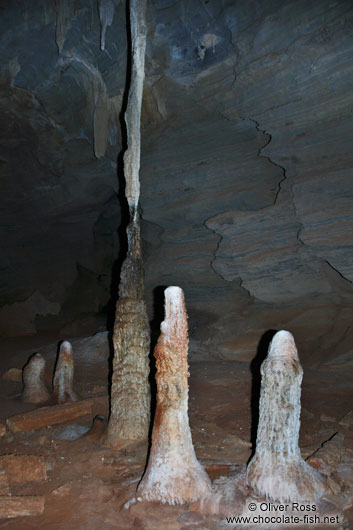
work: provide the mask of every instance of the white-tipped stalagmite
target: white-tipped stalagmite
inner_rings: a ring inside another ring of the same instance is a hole
[[[67,341],[63,341],[60,346],[57,362],[53,379],[53,401],[58,404],[62,404],[68,402],[73,402],[78,400],[78,397],[73,389],[74,369],[74,363],[73,352],[71,343]]]
[[[30,359],[23,370],[23,385],[24,383],[21,399],[27,403],[44,403],[49,399],[50,395],[44,381],[44,374],[46,362],[40,353],[35,353]]]
[[[211,484],[208,476],[196,457],[192,441],[188,417],[188,334],[187,319],[183,291],[178,287],[168,287],[165,291],[165,318],[161,325],[161,333],[154,351],[156,361],[157,403],[152,436],[152,445],[146,472],[137,490],[137,496],[149,501],[157,501],[174,505],[188,503],[207,495],[211,492]]]
[[[127,133],[127,149],[124,154],[124,173],[126,184],[125,193],[129,208],[130,221],[127,230],[128,249],[126,258],[122,266],[119,288],[119,298],[117,302],[113,337],[114,355],[111,394],[111,409],[107,435],[105,444],[117,449],[138,441],[147,441],[150,422],[150,389],[148,380],[149,369],[150,331],[144,296],[144,277],[140,231],[140,219],[138,210],[140,187],[139,175],[140,161],[140,143],[141,139],[140,124],[143,87],[146,39],[147,30],[145,20],[146,0],[130,0],[131,45],[132,51],[131,81],[125,118]]]
[[[273,501],[283,502],[290,501],[312,501],[321,497],[325,491],[325,482],[323,477],[302,459],[298,444],[300,424],[300,406],[301,386],[303,374],[293,336],[287,331],[282,330],[276,333],[270,345],[268,354],[261,366],[261,373],[262,377],[259,410],[259,421],[257,433],[256,451],[247,468],[247,482],[256,493]]]

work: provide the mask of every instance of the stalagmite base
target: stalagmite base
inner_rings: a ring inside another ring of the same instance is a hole
[[[78,397],[73,389],[74,367],[73,351],[71,343],[64,340],[60,346],[57,364],[56,365],[53,381],[53,401],[58,404],[62,404],[68,402],[73,402],[78,400]]]
[[[44,374],[46,361],[39,352],[31,357],[31,358],[23,370],[23,381],[24,385],[22,395],[22,401],[29,403],[37,403],[37,404],[46,402],[50,396],[44,381]]]
[[[111,394],[111,414],[108,429],[106,444],[114,448],[119,448],[134,442],[147,439],[150,422],[150,393],[148,380],[149,368],[149,363],[148,359],[150,339],[148,318],[143,297],[143,268],[140,245],[140,233],[139,218],[128,225],[129,248],[128,255],[123,265],[119,290],[119,300],[117,304],[113,338],[114,350],[113,372]]]
[[[210,494],[211,486],[208,476],[201,465],[197,460],[192,442],[188,418],[188,340],[187,319],[183,291],[178,287],[169,287],[165,292],[165,318],[161,326],[161,333],[154,352],[156,360],[157,376],[157,405],[152,438],[152,445],[147,470],[138,488],[137,495],[146,500],[172,504],[182,504],[194,501],[201,497]]]
[[[247,479],[248,483],[256,493],[271,500],[280,502],[291,501],[312,501],[321,497],[325,491],[325,483],[322,476],[302,459],[298,443],[300,423],[300,401],[301,385],[303,374],[293,336],[289,332],[281,330],[275,335],[270,346],[268,355],[261,367],[262,376],[260,402],[260,413],[255,454],[248,466],[247,473]]]

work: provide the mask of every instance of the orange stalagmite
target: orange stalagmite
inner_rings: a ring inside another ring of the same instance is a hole
[[[44,381],[44,374],[46,362],[40,353],[37,353],[32,356],[23,370],[23,381],[24,385],[22,393],[22,401],[29,403],[33,403],[37,404],[46,402],[50,396]]]
[[[325,479],[302,459],[298,443],[300,423],[300,405],[301,385],[303,374],[293,336],[287,331],[282,330],[276,333],[271,343],[267,357],[261,367],[262,378],[260,400],[260,413],[255,454],[247,467],[247,482],[257,494],[274,501],[284,502],[289,501],[313,501],[321,497],[325,491]]]
[[[58,358],[53,379],[53,399],[55,403],[60,404],[77,401],[78,397],[73,389],[74,369],[74,365],[73,352],[71,343],[67,341],[63,341],[60,346]]]
[[[157,371],[156,377],[157,383],[157,404],[152,437],[152,445],[146,472],[137,490],[137,496],[143,500],[156,501],[171,504],[182,504],[191,502],[209,494],[211,490],[211,484],[208,476],[196,457],[192,441],[188,418],[188,329],[183,290],[178,287],[170,287],[165,290],[165,319],[161,325],[161,333],[154,351]]]

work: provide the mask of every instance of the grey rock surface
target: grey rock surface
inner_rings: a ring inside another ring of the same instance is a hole
[[[234,2],[229,0],[191,1],[150,0],[148,15],[148,37],[142,123],[141,198],[146,275],[146,299],[155,330],[162,319],[162,286],[178,285],[184,289],[189,316],[191,352],[194,356],[249,360],[255,356],[261,336],[269,329],[288,329],[295,335],[302,360],[310,362],[352,358],[353,276],[353,152],[352,148],[353,72],[353,7],[350,0],[309,2],[303,0]],[[50,0],[34,2],[3,2],[1,14],[1,63],[0,101],[2,117],[0,233],[2,249],[0,256],[0,307],[2,336],[32,333],[44,328],[65,328],[115,306],[120,268],[113,263],[124,254],[124,215],[117,194],[121,195],[122,178],[121,155],[123,132],[118,118],[124,103],[127,52],[124,2],[114,0],[114,18],[105,28],[105,50],[101,49],[101,26],[96,1],[56,2]]]

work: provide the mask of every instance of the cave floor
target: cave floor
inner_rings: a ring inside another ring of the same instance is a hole
[[[46,481],[10,483],[11,495],[37,495],[46,497],[43,515],[0,520],[0,528],[18,530],[83,529],[87,530],[160,529],[169,530],[235,528],[233,524],[225,524],[225,517],[201,515],[197,511],[190,515],[189,506],[171,506],[140,502],[124,507],[125,503],[134,498],[136,487],[145,469],[147,445],[131,446],[124,450],[116,451],[103,446],[96,434],[86,435],[95,414],[108,414],[108,363],[100,361],[86,365],[80,361],[76,368],[76,386],[82,398],[96,398],[91,414],[72,422],[28,432],[7,433],[0,440],[0,455],[12,454],[41,455],[45,460],[47,471]],[[249,364],[244,362],[214,361],[190,363],[189,419],[196,453],[204,465],[212,480],[224,476],[246,464],[251,454],[252,418],[251,403],[256,397],[257,387],[252,391],[253,375]],[[318,369],[304,367],[300,444],[303,456],[307,457],[338,431],[344,434],[345,453],[353,460],[353,430],[338,423],[353,407],[353,372],[345,367],[322,367]],[[4,422],[7,417],[34,409],[33,405],[23,404],[20,399],[21,382],[2,379],[0,392],[1,414],[0,422]],[[12,367],[22,367],[27,359],[13,353]],[[353,527],[352,507],[345,512],[346,522],[341,528]]]

